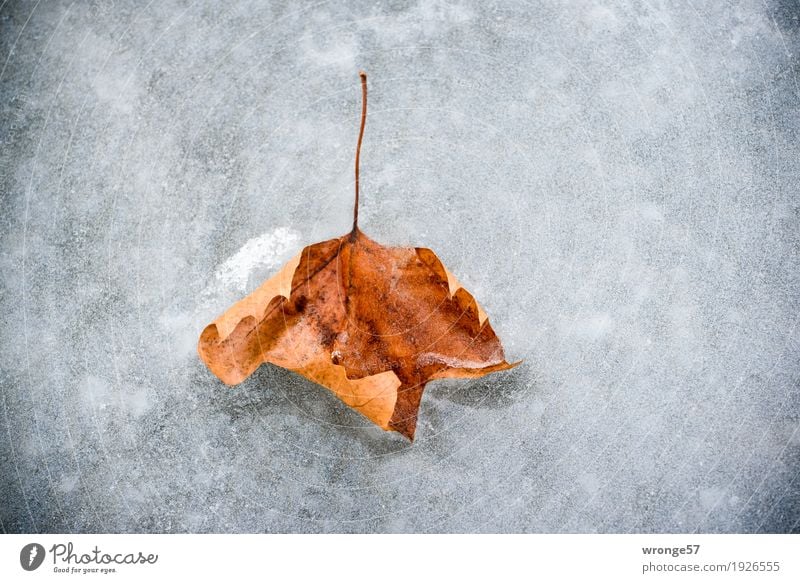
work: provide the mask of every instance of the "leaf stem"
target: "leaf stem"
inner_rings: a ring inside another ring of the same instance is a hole
[[[362,97],[362,108],[360,126],[355,159],[355,200],[354,207],[353,234],[357,233],[358,227],[359,191],[359,169],[360,153],[365,125],[367,109],[367,74],[363,70],[359,72],[361,81]]]

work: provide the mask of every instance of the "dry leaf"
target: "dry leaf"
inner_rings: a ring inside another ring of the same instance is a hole
[[[341,237],[307,246],[274,276],[203,329],[197,351],[212,372],[228,385],[240,383],[265,361],[290,369],[333,391],[341,400],[384,429],[397,431],[413,440],[421,396],[428,380],[449,377],[477,377],[516,366],[505,361],[503,349],[480,306],[429,248],[384,247],[358,230],[358,174],[360,150],[366,116],[366,74],[362,72],[362,116],[355,162],[356,192],[353,231]]]

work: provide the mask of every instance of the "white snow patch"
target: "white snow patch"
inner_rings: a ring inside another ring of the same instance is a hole
[[[250,274],[257,268],[269,268],[277,266],[288,253],[297,247],[300,240],[300,233],[286,227],[278,227],[272,231],[251,239],[242,246],[239,251],[222,264],[215,273],[216,280],[225,289],[230,290],[245,291]]]
[[[198,295],[193,309],[182,312],[166,311],[160,315],[158,321],[173,354],[184,358],[196,358],[197,340],[203,328],[234,303],[244,298],[253,289],[247,289],[258,285],[278,267],[283,265],[290,257],[300,251],[300,233],[287,227],[279,227],[246,241],[237,252],[228,258],[218,267],[205,288]],[[137,417],[142,415],[151,407],[147,393],[133,395],[127,404],[132,414]],[[90,382],[84,392],[93,395],[95,385]]]

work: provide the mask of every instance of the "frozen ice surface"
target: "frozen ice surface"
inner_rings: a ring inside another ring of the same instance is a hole
[[[799,12],[796,2],[482,2],[380,1],[311,3],[284,2],[11,2],[0,5],[0,268],[0,528],[4,531],[135,532],[260,531],[786,532],[800,529],[800,293],[800,90],[798,82]],[[416,442],[380,431],[321,388],[287,371],[266,365],[239,387],[225,388],[201,363],[194,348],[201,328],[305,245],[347,232],[351,218],[352,166],[360,103],[358,69],[370,74],[370,108],[362,159],[362,229],[383,244],[430,246],[480,300],[518,369],[477,380],[431,383],[423,399]]]

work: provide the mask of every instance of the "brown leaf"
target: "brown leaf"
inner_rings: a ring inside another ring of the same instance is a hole
[[[207,326],[200,336],[198,352],[211,371],[228,385],[240,383],[265,361],[292,370],[333,391],[341,400],[384,429],[397,431],[413,440],[421,396],[428,380],[450,377],[477,377],[517,365],[506,362],[502,347],[479,304],[428,248],[384,247],[358,230],[358,164],[366,114],[366,75],[362,72],[362,117],[356,156],[356,199],[353,231],[341,237],[307,246],[270,279]]]

